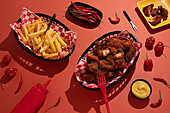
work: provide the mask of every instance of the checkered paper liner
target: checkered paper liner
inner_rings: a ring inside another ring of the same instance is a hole
[[[139,53],[142,47],[142,43],[140,42],[136,42],[131,38],[129,38],[129,34],[127,30],[124,30],[116,36],[113,36],[120,39],[126,39],[131,40],[133,46],[135,47],[136,51],[132,59],[128,64],[127,66],[123,71],[122,75],[115,78],[111,81],[106,83],[106,87],[107,86],[115,82],[124,75],[127,70],[128,70],[129,66],[131,66]],[[87,58],[87,53],[78,63],[76,66],[75,70],[75,74],[78,82],[83,83],[81,84],[88,88],[94,89],[99,88],[95,83],[89,83],[86,81],[82,80],[81,75],[85,74],[86,70]],[[93,54],[93,50],[88,52],[89,54]]]
[[[29,23],[31,24],[35,22],[35,19],[36,21],[39,17],[40,19],[40,17],[36,15],[36,14],[24,7],[22,13],[21,12],[20,17],[22,21],[22,23],[20,22],[15,23],[11,24],[10,23],[10,27],[17,33],[18,38],[18,39],[21,43],[22,44],[26,47],[31,51],[34,53],[32,50],[32,48],[28,45],[23,43],[22,39],[18,32],[17,31],[17,29],[19,29],[23,30],[22,25],[28,24]],[[58,24],[53,24],[52,22],[51,28],[55,30],[60,36],[65,38],[68,39],[68,48],[72,48],[75,43],[76,43],[77,39],[77,33],[72,31],[66,31],[62,26]],[[68,56],[66,55],[62,56],[59,51],[58,59],[62,58],[66,56]],[[43,21],[48,25],[49,23],[50,22],[42,18]],[[67,49],[68,53],[69,51],[68,55],[71,52],[71,49]]]

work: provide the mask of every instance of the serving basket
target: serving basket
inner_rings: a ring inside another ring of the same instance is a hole
[[[75,44],[70,48],[68,48],[71,52],[66,56],[63,57],[58,59],[45,59],[44,57],[40,56],[38,56],[32,51],[27,47],[24,45],[23,44],[19,39],[19,38],[16,32],[14,32],[15,38],[19,45],[26,51],[30,54],[33,55],[33,56],[45,61],[60,61],[68,58],[73,52],[75,48]],[[57,25],[57,24],[63,27],[66,31],[70,31],[69,28],[66,27],[63,23],[56,19],[54,19],[52,23],[53,25]],[[36,15],[42,18],[47,21],[50,21],[50,18],[53,18],[50,16],[45,14],[39,13],[35,13]],[[18,22],[22,22],[21,18],[16,21]]]
[[[86,7],[91,8],[91,10],[97,12],[97,13],[100,18],[100,20],[96,20],[98,21],[94,23],[86,21],[80,19],[71,12],[70,11],[69,9],[72,8],[73,8],[73,7],[72,3],[67,9],[68,14],[78,20],[85,23],[90,24],[96,24],[100,23],[103,17],[103,15],[101,11],[94,7],[90,5],[84,3],[78,2],[74,2],[75,5]]]
[[[84,52],[79,59],[77,63],[77,65],[75,71],[76,78],[79,83],[86,88],[91,89],[99,89],[99,87],[94,83],[89,83],[83,80],[82,79],[80,75],[84,73],[85,73],[86,64],[87,54],[92,54],[94,50],[95,46],[95,42],[98,41],[104,42],[106,38],[110,38],[114,37],[114,36],[119,34],[124,31],[112,31],[114,32],[110,32],[106,34],[105,34],[93,42]],[[142,45],[142,44],[140,41],[139,43],[137,39],[133,34],[129,33],[128,34],[128,39],[129,39],[134,42],[135,42],[135,45],[134,46],[138,47],[136,48],[136,52],[134,56],[127,66],[123,71],[123,75],[115,78],[110,82],[107,82],[106,87],[111,86],[116,84],[120,81],[125,77],[128,75],[128,74],[132,69],[135,65],[138,59]],[[127,29],[126,32],[128,32]]]

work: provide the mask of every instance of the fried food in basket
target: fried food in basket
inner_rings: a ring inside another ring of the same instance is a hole
[[[154,4],[149,4],[151,5],[146,6],[143,8],[143,12],[145,16],[150,17],[151,14],[151,18],[149,19],[149,23],[154,26],[155,26],[160,23],[161,23],[162,18],[164,22],[166,19],[167,21],[168,15],[168,10],[162,7],[162,5],[158,6],[158,8],[153,8],[154,6]]]
[[[35,20],[35,23],[23,25],[22,26],[23,29],[17,29],[17,31],[20,35],[24,44],[30,46],[32,50],[37,56],[41,56],[45,58],[46,59],[57,59],[60,52],[60,55],[67,55],[69,52],[66,50],[67,46],[66,40],[57,33],[58,32],[51,28],[49,28],[49,29],[43,37],[42,36],[45,31],[46,31],[47,27],[46,23],[44,23],[40,17],[39,19]]]
[[[99,73],[104,73],[106,77],[107,82],[113,80],[114,78],[122,75],[123,71],[126,67],[133,57],[135,53],[135,49],[132,44],[130,40],[126,39],[123,39],[121,40],[117,38],[113,37],[114,38],[105,39],[105,41],[101,42],[102,41],[97,41],[96,40],[94,49],[93,54],[87,54],[87,58],[86,73],[81,77],[86,81],[92,83],[96,83],[97,75]]]

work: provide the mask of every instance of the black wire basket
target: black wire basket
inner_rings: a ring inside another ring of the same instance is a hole
[[[33,55],[33,56],[45,61],[60,61],[65,59],[69,57],[73,52],[75,48],[75,43],[71,48],[67,48],[72,51],[66,56],[62,58],[58,59],[45,59],[45,58],[41,56],[37,56],[34,52],[29,49],[19,41],[18,36],[16,32],[14,32],[15,38],[19,45],[26,51],[30,54]],[[70,31],[63,23],[56,19],[54,19],[53,22],[53,24],[57,25],[58,24],[63,27],[66,31]],[[48,21],[50,21],[51,16],[45,15],[47,14],[35,13],[36,15]],[[18,19],[17,23],[18,22],[22,22],[21,19],[22,18]]]
[[[104,42],[106,38],[110,38],[116,35],[117,35],[123,31],[114,31],[112,32],[108,32],[110,33],[105,34],[99,38],[94,41],[84,52],[79,59],[77,63],[78,64],[80,60],[84,58],[88,53],[90,53],[94,50],[95,46],[95,42],[98,41]],[[118,79],[117,81],[113,82],[113,83],[108,85],[107,87],[113,86],[114,85],[121,81],[122,79],[128,75],[128,74],[132,69],[135,65],[138,59],[140,53],[139,53],[134,60],[133,64],[130,66],[129,67],[124,74],[124,75],[119,78]],[[130,33],[129,34],[129,38],[131,38],[134,40],[132,41],[138,42],[137,38],[133,35]],[[79,82],[81,85],[88,89],[93,89],[91,90],[100,89],[98,88],[90,88],[84,85],[83,86],[83,82]]]

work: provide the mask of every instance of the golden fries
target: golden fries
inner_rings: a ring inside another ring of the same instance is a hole
[[[29,45],[37,55],[37,56],[41,56],[47,59],[57,59],[59,54],[58,52],[60,52],[61,55],[66,55],[70,53],[64,49],[68,47],[67,46],[68,40],[60,36],[59,35],[54,29],[49,28],[49,29],[44,36],[42,36],[45,31],[46,31],[47,27],[47,25],[43,22],[41,18],[38,19],[34,22],[36,23],[30,24],[29,23],[27,24],[22,26],[23,30],[19,29],[17,29],[17,31],[20,35],[22,39],[23,43]]]

